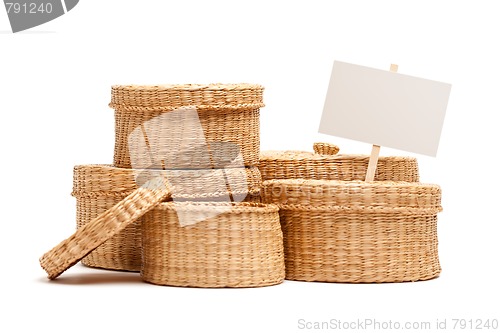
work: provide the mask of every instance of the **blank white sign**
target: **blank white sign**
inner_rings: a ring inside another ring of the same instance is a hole
[[[436,156],[451,88],[450,84],[414,77],[397,73],[360,66],[343,62],[335,61],[327,94],[319,130],[320,133],[331,135],[431,156]]]

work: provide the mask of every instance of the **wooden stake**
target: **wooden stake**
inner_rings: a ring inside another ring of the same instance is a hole
[[[377,145],[373,145],[372,147],[372,151],[370,157],[367,171],[365,179],[366,182],[370,182],[375,180],[374,179],[378,162],[379,155],[381,146]]]
[[[367,171],[365,179],[365,181],[369,182],[374,181],[374,179],[377,167],[380,150],[381,146],[373,144],[375,145],[372,146],[372,151],[370,157]],[[396,64],[391,64],[390,67],[390,71],[393,72],[397,72],[398,70],[398,65]]]

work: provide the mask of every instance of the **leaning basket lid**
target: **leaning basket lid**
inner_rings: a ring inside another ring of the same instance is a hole
[[[80,260],[93,250],[115,235],[166,199],[170,195],[171,191],[170,186],[165,178],[157,177],[147,182],[141,187],[137,189],[117,204],[107,211],[99,215],[89,223],[79,229],[71,236],[43,255],[40,259],[40,263],[42,267],[48,274],[49,279],[54,279],[62,273]]]

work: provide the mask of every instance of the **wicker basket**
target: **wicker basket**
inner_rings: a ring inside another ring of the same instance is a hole
[[[260,145],[259,110],[263,105],[263,86],[248,84],[213,84],[206,85],[125,86],[113,86],[110,106],[115,109],[115,126],[116,132],[115,143],[114,166],[126,168],[147,168],[151,165],[158,165],[166,169],[223,168],[238,160],[237,166],[258,166]],[[194,119],[191,113],[194,109]],[[132,162],[129,146],[132,152]]]
[[[284,238],[286,270],[286,278],[292,280],[360,283],[379,282],[396,282],[425,280],[437,277],[441,271],[438,255],[437,224],[437,214],[441,209],[441,189],[436,185],[400,182],[375,182],[289,179],[265,181],[263,184],[262,197],[263,202],[277,204],[280,208],[280,216]]]
[[[162,171],[138,170],[118,168],[107,165],[83,165],[74,167],[74,183],[72,195],[77,198],[77,228],[84,226],[97,216],[106,211],[139,187],[136,178],[152,178],[150,172],[153,174],[157,173],[167,177],[173,186],[172,199],[176,201],[196,200],[201,201],[260,201],[261,176],[259,171],[256,167],[248,168],[231,168],[223,170],[170,170]],[[132,271],[139,271],[141,266],[141,251],[140,223],[134,223],[110,239],[93,251],[82,260],[83,264],[92,267]],[[224,179],[230,184],[229,189]]]
[[[265,151],[261,153],[259,168],[261,172],[263,180],[280,179],[297,179],[295,178],[326,180],[341,180],[345,181],[364,180],[369,162],[369,156],[359,155],[342,155],[316,154],[311,152],[301,151]],[[375,177],[375,181],[396,181],[419,182],[419,177],[418,164],[416,158],[408,157],[380,157],[377,165],[377,169]],[[319,147],[315,146],[315,150],[325,152]],[[334,149],[327,153],[334,153]]]
[[[144,216],[142,240],[143,244],[143,266],[141,272],[143,279],[148,282],[161,285],[200,287],[253,287],[279,284],[284,280],[285,274],[283,251],[283,239],[279,221],[278,208],[273,205],[266,205],[254,203],[165,203],[161,204]]]

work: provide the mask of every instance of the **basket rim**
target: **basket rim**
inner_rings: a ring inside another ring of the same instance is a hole
[[[74,170],[87,168],[94,167],[98,167],[109,170],[116,169],[123,171],[131,172],[136,171],[159,171],[178,172],[187,171],[185,172],[194,171],[222,170],[226,171],[231,170],[239,170],[258,169],[258,166],[245,166],[239,167],[221,168],[207,169],[203,168],[185,169],[159,169],[145,168],[141,169],[127,168],[118,167],[111,164],[78,164],[73,167]]]
[[[161,203],[154,208],[154,210],[173,211],[191,211],[195,212],[211,210],[210,211],[232,207],[230,212],[233,214],[238,213],[250,212],[267,213],[278,212],[279,208],[278,205],[252,202],[194,202],[188,201],[178,202],[172,201],[174,202],[165,202]]]
[[[265,87],[259,84],[247,83],[210,83],[208,84],[168,84],[146,85],[129,84],[121,85],[113,85],[111,86],[113,90],[135,91],[147,91],[145,92],[154,91],[195,91],[199,90],[212,91],[223,91],[246,90],[263,90]]]
[[[443,211],[442,206],[430,207],[391,207],[369,206],[342,206],[328,205],[318,206],[294,204],[277,204],[281,210],[296,211],[304,212],[305,211],[335,214],[337,217],[340,214],[382,214],[386,216],[390,214],[413,216],[432,216]]]
[[[96,193],[105,196],[123,196],[124,191],[132,190],[134,189],[126,187],[111,189],[104,191],[102,189],[93,187],[86,182],[79,182],[75,181],[75,175],[87,172],[98,173],[96,172],[116,173],[116,177],[127,176],[133,176],[141,172],[162,172],[160,171],[175,173],[205,171],[221,170],[226,173],[237,172],[245,172],[247,184],[247,191],[232,190],[231,194],[243,194],[256,195],[260,193],[261,185],[261,181],[260,170],[255,166],[250,166],[234,168],[214,169],[169,169],[165,170],[159,169],[136,169],[116,167],[110,164],[82,164],[73,166],[73,188],[71,194],[74,197],[88,197],[88,194]],[[175,193],[171,193],[173,198],[187,198],[191,196],[183,195],[175,192],[175,186],[171,186]],[[207,194],[221,195],[227,192],[215,192]],[[258,176],[259,181],[255,182]],[[193,199],[198,196],[192,196]]]
[[[263,181],[263,187],[275,184],[284,184],[293,186],[296,185],[320,186],[343,187],[374,189],[375,188],[403,188],[401,189],[419,187],[421,188],[441,190],[440,186],[436,184],[419,182],[395,181],[374,181],[368,182],[360,180],[342,181],[344,180],[329,180],[307,179],[298,178],[294,179],[289,178],[285,179],[272,179]]]
[[[268,150],[260,152],[260,161],[308,161],[306,160],[315,161],[321,161],[352,160],[369,160],[370,156],[361,154],[342,154],[330,155],[318,154],[311,152],[307,151],[287,150],[279,151],[281,150]],[[380,156],[378,160],[384,161],[388,160],[397,161],[417,161],[416,157],[404,156]]]

